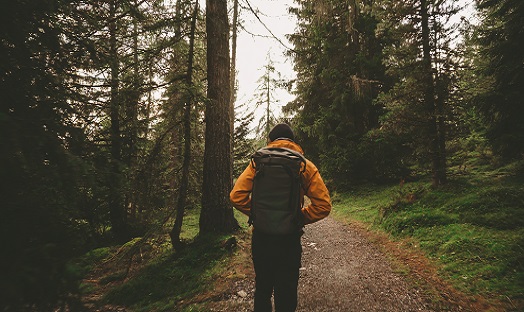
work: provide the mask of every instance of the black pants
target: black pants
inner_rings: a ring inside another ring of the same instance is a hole
[[[275,312],[291,312],[296,310],[297,304],[297,291],[302,250],[300,239],[302,233],[298,233],[284,236],[280,235],[277,236],[260,233],[255,230],[253,234],[252,243],[252,253],[255,272],[256,275],[255,284],[254,312],[272,312],[271,299],[272,294],[274,290]]]

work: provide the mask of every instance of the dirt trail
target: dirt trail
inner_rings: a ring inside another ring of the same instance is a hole
[[[439,311],[443,308],[434,308],[432,301],[423,291],[414,286],[413,281],[409,282],[406,276],[396,272],[391,262],[378,246],[370,241],[359,227],[340,223],[330,217],[314,224],[307,226],[302,240],[303,250],[303,257],[299,283],[299,306],[297,311],[304,312],[345,311]],[[251,275],[243,279],[235,281],[224,295],[209,307],[210,311],[252,311],[252,304],[254,287]],[[462,310],[461,308],[448,306],[444,310]]]
[[[432,311],[428,304],[428,300],[416,289],[411,286],[400,274],[395,272],[387,258],[380,250],[354,228],[337,222],[330,217],[308,227],[303,238],[303,265],[299,289],[299,311]]]

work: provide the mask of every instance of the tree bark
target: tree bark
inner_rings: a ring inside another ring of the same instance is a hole
[[[426,110],[428,117],[428,127],[427,131],[430,155],[432,163],[432,184],[436,187],[446,183],[446,177],[445,162],[442,158],[444,155],[440,152],[438,124],[438,118],[435,97],[435,90],[432,65],[431,54],[429,21],[428,16],[428,7],[427,0],[421,0],[421,9],[420,7],[421,18],[422,38],[423,54],[424,84],[425,88],[424,95],[424,99]]]
[[[110,120],[111,124],[110,127],[112,172],[113,176],[111,185],[110,206],[110,219],[112,227],[112,231],[116,239],[123,242],[127,238],[126,221],[126,213],[122,193],[122,173],[120,168],[122,159],[121,146],[120,114],[119,83],[120,74],[117,44],[116,9],[115,1],[110,2],[109,42],[110,46],[110,68],[111,72],[110,85]]]
[[[266,74],[267,74],[266,87],[266,121],[265,134],[267,142],[268,144],[270,140],[271,139],[269,139],[270,125],[270,112],[271,114],[270,105],[270,73],[271,75],[270,67],[272,64],[271,59],[269,59],[269,65],[268,63]]]
[[[230,128],[231,134],[231,143],[233,147],[233,138],[235,118],[235,113],[236,91],[236,49],[237,45],[238,17],[238,0],[234,0],[233,8],[232,43],[231,61],[230,78],[230,108],[231,130]]]
[[[139,66],[138,35],[138,21],[136,16],[133,16],[133,72],[131,86],[132,89],[128,91],[129,96],[126,100],[126,113],[127,129],[126,133],[127,145],[127,155],[126,164],[129,169],[127,178],[130,182],[131,188],[132,191],[126,194],[126,202],[125,206],[129,207],[130,217],[132,219],[137,219],[137,196],[136,192],[137,186],[136,168],[138,161],[138,149],[137,145],[138,141],[138,111],[141,93],[140,86],[140,70]],[[134,0],[133,4],[138,11],[138,1]]]
[[[178,249],[182,244],[180,238],[187,199],[187,194],[189,183],[189,177],[191,157],[191,109],[193,96],[192,91],[193,60],[194,58],[194,44],[196,24],[196,20],[198,12],[198,1],[195,1],[195,6],[191,22],[189,53],[186,82],[186,99],[184,109],[183,126],[184,124],[184,147],[183,156],[182,173],[178,195],[178,199],[176,209],[176,215],[174,224],[170,234],[171,243],[173,248]]]
[[[229,232],[237,228],[238,224],[234,218],[232,208],[228,198],[232,185],[232,164],[230,118],[230,79],[229,30],[226,0],[206,0],[206,9],[207,53],[207,76],[208,86],[205,116],[206,123],[203,174],[203,183],[202,206],[199,223],[201,233]]]

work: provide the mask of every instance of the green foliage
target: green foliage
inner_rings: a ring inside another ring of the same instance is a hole
[[[524,34],[522,33],[524,13],[524,2],[517,0],[494,1],[490,0],[477,0],[480,11],[481,23],[476,29],[474,44],[478,44],[477,62],[480,66],[476,68],[480,77],[486,77],[490,79],[491,85],[478,93],[476,97],[476,102],[488,126],[488,137],[496,153],[508,159],[520,158],[524,149],[524,109],[521,104],[524,90],[524,69],[522,65],[524,58]]]
[[[259,140],[268,140],[269,132],[278,122],[277,116],[274,114],[275,110],[274,107],[279,101],[274,91],[283,88],[283,81],[280,72],[276,69],[275,64],[272,60],[270,55],[268,52],[267,59],[267,64],[263,66],[264,73],[257,81],[258,85],[254,95],[255,105],[255,110],[259,108],[263,113],[257,123],[255,128],[255,132]]]
[[[0,90],[3,99],[0,103],[0,174],[6,183],[0,189],[2,219],[0,223],[4,256],[1,264],[5,273],[0,286],[7,290],[0,294],[4,311],[20,311],[27,307],[34,311],[51,310],[59,304],[68,305],[72,311],[78,308],[79,280],[87,269],[73,261],[87,250],[110,242],[116,227],[111,215],[115,207],[121,209],[125,235],[144,233],[166,205],[169,191],[166,181],[172,181],[177,172],[165,172],[169,152],[165,148],[165,138],[171,129],[162,128],[160,109],[152,94],[158,89],[159,77],[165,78],[165,49],[173,45],[172,38],[158,34],[173,33],[172,29],[184,27],[186,20],[178,16],[175,23],[160,1],[137,2],[125,0],[111,1],[116,10],[112,13],[108,2],[104,6],[95,1],[16,1],[6,4],[0,13],[1,57]],[[115,35],[116,45],[112,47],[108,38]],[[108,26],[114,22],[116,27],[112,34]],[[198,141],[202,138],[201,131],[195,131]],[[196,111],[195,125],[202,114]],[[191,184],[199,186],[198,177]],[[201,155],[196,147],[193,153]]]
[[[371,130],[362,138],[354,154],[355,163],[354,174],[362,180],[367,180],[377,183],[381,183],[399,180],[410,176],[409,162],[407,160],[412,150],[407,142],[401,137],[393,135],[385,131],[375,130]]]
[[[382,116],[380,130],[397,137],[411,149],[413,153],[401,155],[404,162],[417,165],[420,169],[431,170],[435,184],[445,183],[446,175],[446,140],[452,138],[447,125],[455,125],[455,112],[460,98],[454,85],[458,79],[456,73],[460,67],[456,51],[451,48],[451,40],[454,27],[448,20],[458,11],[454,3],[442,1],[404,2],[384,1],[383,5],[377,7],[377,14],[380,20],[377,30],[379,37],[387,38],[387,44],[384,49],[384,59],[388,74],[395,83],[391,89],[383,91],[377,98],[376,103],[384,108],[386,113]]]
[[[97,248],[71,261],[68,265],[81,278],[87,277],[91,280],[98,280],[97,284],[87,283],[80,285],[80,291],[84,294],[102,294],[103,298],[95,304],[116,304],[130,308],[134,311],[168,311],[184,309],[186,305],[177,305],[179,301],[188,299],[206,289],[212,282],[212,277],[216,272],[220,273],[224,268],[222,260],[226,259],[229,253],[223,248],[221,242],[226,238],[221,236],[198,236],[199,224],[199,209],[188,209],[185,214],[181,237],[185,244],[180,250],[174,251],[166,233],[173,226],[168,222],[145,237],[138,237],[120,246]],[[130,270],[129,256],[131,257],[132,269]],[[136,254],[140,250],[140,256]]]
[[[193,207],[187,211],[184,217],[184,225],[181,234],[181,240],[184,241],[190,241],[194,239],[198,235],[199,231],[199,215],[200,209],[198,209]]]
[[[235,127],[233,141],[233,177],[236,178],[242,173],[249,163],[250,157],[255,150],[254,143],[256,139],[250,138],[251,132],[249,125],[253,122],[254,118],[254,112],[244,112],[244,115],[237,115],[236,120],[237,126]]]
[[[438,260],[443,266],[443,273],[453,281],[459,288],[477,294],[505,296],[522,300],[522,290],[524,286],[521,279],[524,277],[522,263],[524,257],[522,249],[523,242],[522,238],[523,232],[521,227],[518,231],[496,230],[467,223],[453,223],[446,225],[439,225],[431,227],[421,227],[413,235],[419,240],[421,248],[427,251],[430,256]]]
[[[410,237],[430,257],[441,264],[443,275],[450,280],[460,289],[475,294],[522,299],[524,268],[524,235],[524,189],[522,185],[522,163],[513,163],[509,166],[480,170],[468,176],[456,177],[445,187],[433,188],[425,181],[413,182],[392,186],[361,186],[350,193],[334,194],[334,213],[338,218],[357,219],[389,233],[398,238]]]
[[[149,264],[138,274],[124,284],[111,290],[104,298],[105,302],[132,307],[134,311],[172,311],[179,301],[193,296],[211,287],[215,274],[224,263],[228,252],[219,245],[225,237],[215,236],[199,236],[196,240],[181,251],[176,253],[169,251]]]
[[[80,290],[79,279],[108,254],[108,249],[97,249],[79,259],[86,250],[111,243],[115,233],[125,238],[142,235],[156,225],[160,230],[176,196],[181,155],[180,114],[187,94],[192,94],[192,156],[187,219],[181,236],[188,241],[197,235],[202,176],[204,91],[206,87],[205,43],[201,35],[196,39],[195,72],[191,89],[179,82],[185,78],[188,49],[186,38],[193,1],[179,1],[177,13],[160,0],[145,1],[119,0],[100,5],[98,1],[12,1],[0,11],[1,64],[0,79],[0,175],[4,182],[0,191],[2,218],[0,222],[3,276],[0,297],[5,311],[50,310],[63,303],[76,310]],[[435,98],[443,103],[445,110],[437,112],[446,129],[449,172],[457,176],[448,188],[432,189],[425,182],[411,182],[399,187],[380,186],[375,194],[361,187],[358,194],[333,196],[340,208],[335,214],[349,213],[399,236],[412,235],[430,255],[444,264],[444,272],[475,292],[504,291],[515,297],[522,290],[523,164],[512,163],[494,170],[486,168],[523,155],[522,69],[523,43],[522,21],[524,2],[517,0],[478,0],[481,24],[470,28],[465,54],[457,55],[448,48],[450,35],[442,26],[449,11],[446,1],[426,1],[431,5]],[[423,104],[425,88],[421,82],[428,71],[421,64],[419,7],[407,2],[384,0],[379,2],[324,0],[299,2],[291,11],[299,18],[296,33],[290,36],[297,75],[295,100],[286,106],[296,133],[308,156],[316,162],[333,189],[343,190],[356,182],[383,182],[403,179],[429,168],[428,138],[425,126],[429,116]],[[120,303],[128,300],[139,309],[172,309],[174,300],[196,293],[200,285],[183,285],[183,277],[168,265],[172,261],[191,277],[203,274],[205,283],[222,253],[201,241],[193,245],[203,254],[168,254],[108,298]],[[235,176],[245,167],[252,151],[263,142],[249,139],[251,115],[246,115],[235,133]],[[268,63],[258,96],[261,103],[272,104],[271,91],[281,86],[272,63]],[[102,281],[109,284],[127,276],[119,270]],[[192,257],[199,259],[194,272],[187,265]],[[156,288],[150,278],[158,279],[165,288]],[[167,293],[170,287],[183,295],[173,297]],[[169,85],[161,100],[156,97],[165,85]],[[151,287],[155,292],[152,300],[146,290]]]
[[[290,10],[299,20],[297,31],[289,37],[296,49],[293,54],[297,76],[295,91],[296,99],[287,105],[284,111],[296,113],[293,121],[299,142],[305,148],[306,154],[318,164],[323,174],[328,180],[341,184],[374,178],[373,163],[381,161],[375,157],[370,163],[365,160],[374,157],[365,137],[368,132],[378,127],[378,119],[382,112],[381,107],[372,104],[381,88],[389,88],[388,80],[385,76],[382,49],[384,42],[374,36],[378,21],[372,13],[372,6],[361,1],[348,1],[329,0],[327,1],[301,1],[299,6]]]
[[[84,187],[90,183],[82,179],[88,165],[83,161],[76,148],[83,147],[84,136],[80,128],[69,122],[74,111],[68,102],[71,94],[65,83],[72,72],[71,68],[78,60],[78,55],[69,55],[69,46],[61,44],[62,25],[58,16],[64,12],[68,2],[46,1],[33,2],[12,1],[2,9],[0,35],[3,39],[0,51],[2,66],[0,73],[0,93],[2,97],[0,104],[0,160],[1,164],[0,173],[4,182],[0,190],[1,205],[0,240],[3,250],[2,264],[3,276],[0,286],[4,290],[0,295],[4,311],[19,311],[30,305],[36,310],[50,309],[58,301],[68,301],[77,294],[76,273],[67,267],[67,261],[80,253],[90,244],[91,232],[81,216],[80,206],[85,199]]]
[[[442,265],[442,274],[453,282],[457,287],[470,293],[523,299],[524,255],[523,241],[524,227],[524,189],[522,185],[521,164],[515,163],[509,166],[476,173],[470,176],[453,179],[446,187],[432,188],[425,182],[413,182],[395,186],[362,186],[349,193],[334,195],[335,211],[336,217],[360,220],[397,237],[411,237],[415,243],[432,258]]]
[[[95,266],[105,259],[109,257],[111,253],[111,249],[108,247],[102,247],[91,250],[81,257],[80,257],[75,261],[71,261],[70,266],[79,271],[83,275],[90,271],[94,269]]]

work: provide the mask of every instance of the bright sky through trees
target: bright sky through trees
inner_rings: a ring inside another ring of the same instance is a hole
[[[285,55],[287,48],[293,48],[291,43],[287,40],[286,35],[293,33],[296,26],[296,17],[288,12],[289,7],[294,5],[293,0],[239,0],[240,12],[239,20],[241,24],[239,28],[237,47],[237,78],[238,88],[236,106],[249,102],[249,109],[254,109],[255,105],[254,93],[258,85],[257,80],[264,75],[264,67],[268,61],[268,54],[274,63],[277,72],[281,73],[283,79],[289,80],[295,77],[291,58]],[[457,23],[462,16],[474,23],[472,0],[460,0],[457,4],[465,9],[449,22]],[[273,107],[281,107],[294,98],[285,90],[276,90],[279,103]],[[257,111],[256,116],[264,114]],[[280,110],[274,114],[279,117]],[[257,16],[250,10],[256,11]]]
[[[288,12],[289,6],[293,4],[293,0],[263,0],[259,1],[249,0],[252,9],[256,12],[262,23],[257,18],[250,10],[246,0],[240,0],[240,20],[243,28],[239,28],[237,55],[237,78],[238,84],[237,105],[250,102],[249,108],[255,108],[253,96],[258,85],[257,80],[264,75],[264,67],[267,63],[269,53],[277,72],[282,73],[282,78],[288,80],[295,76],[291,59],[285,56],[286,48],[272,36],[268,29],[287,47],[292,48],[285,36],[294,32],[296,22],[295,17]],[[275,90],[279,100],[278,107],[284,106],[293,97],[284,90]],[[277,116],[281,112],[274,112]]]

